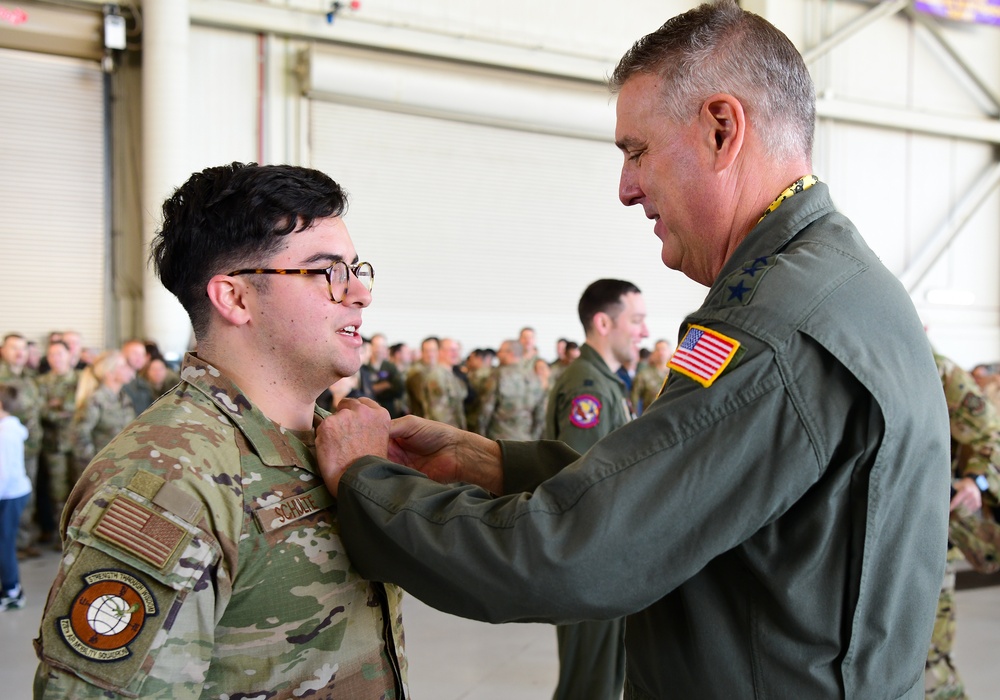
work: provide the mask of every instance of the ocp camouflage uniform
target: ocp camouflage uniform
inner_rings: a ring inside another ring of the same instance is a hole
[[[464,401],[468,392],[463,382],[455,376],[451,369],[440,365],[423,368],[414,384],[417,400],[411,400],[411,411],[416,404],[422,408],[422,417],[451,425],[464,430],[466,425]]]
[[[123,392],[116,394],[102,384],[96,389],[92,395],[76,408],[70,426],[70,434],[74,459],[74,468],[78,476],[95,455],[125,428],[135,417],[135,411],[128,396]]]
[[[942,381],[949,412],[952,442],[952,479],[985,477],[985,481],[980,479],[983,501],[982,513],[972,513],[959,508],[952,512],[949,525],[949,543],[946,571],[938,603],[938,609],[925,671],[925,696],[927,700],[949,700],[966,698],[964,685],[951,658],[956,624],[954,604],[956,562],[965,557],[977,570],[991,572],[1000,569],[1000,529],[992,519],[992,511],[1000,502],[1000,417],[990,401],[986,399],[970,374],[945,357],[935,354],[935,359]]]
[[[40,419],[43,433],[41,449],[41,467],[47,471],[49,488],[48,495],[53,505],[53,516],[58,523],[62,507],[74,483],[77,474],[72,465],[73,450],[70,428],[75,408],[74,404],[78,378],[75,369],[61,375],[51,372],[38,376],[37,383],[41,401]]]
[[[35,381],[36,377],[33,372],[25,368],[20,375],[14,373],[8,363],[0,361],[0,382],[18,388],[20,407],[18,411],[12,412],[28,430],[29,435],[24,445],[24,454],[25,470],[32,486],[32,493],[22,513],[17,538],[17,548],[23,549],[33,544],[37,535],[37,529],[34,522],[35,518],[38,463],[42,440],[42,429],[40,420],[41,398]]]
[[[632,404],[638,415],[645,410],[658,396],[668,374],[668,370],[665,366],[661,369],[644,362],[639,364],[634,381],[631,396]]]
[[[67,504],[66,552],[49,595],[36,648],[41,661],[35,681],[35,699],[112,697],[234,699],[396,700],[407,696],[399,588],[363,579],[348,559],[339,536],[336,502],[325,487],[314,454],[314,433],[285,430],[270,421],[217,369],[189,353],[182,368],[182,383],[132,424],[91,462]],[[317,408],[316,423],[327,414]]]
[[[482,411],[483,399],[493,368],[485,365],[473,371],[468,374],[469,385],[474,397],[471,402],[467,402],[465,408],[467,429],[482,435],[480,424],[480,415]]]
[[[491,439],[527,440],[540,439],[544,427],[545,413],[545,396],[540,382],[533,370],[519,363],[494,367],[483,386],[479,411],[477,432]]]

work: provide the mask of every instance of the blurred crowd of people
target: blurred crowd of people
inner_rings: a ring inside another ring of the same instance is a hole
[[[9,389],[7,410],[27,429],[23,447],[24,472],[33,489],[21,512],[15,535],[17,559],[40,556],[42,546],[60,547],[58,527],[63,507],[76,480],[96,453],[179,379],[154,342],[131,338],[119,348],[100,351],[83,347],[80,333],[71,330],[51,333],[41,345],[17,332],[6,333],[0,346],[0,385]]]
[[[428,336],[416,348],[404,343],[389,344],[385,334],[378,333],[365,340],[362,352],[363,364],[358,373],[331,386],[318,400],[321,406],[330,410],[343,398],[368,397],[378,402],[394,418],[410,414],[439,421],[495,439],[531,440],[542,437],[548,393],[562,372],[580,355],[580,343],[564,338],[557,340],[555,359],[549,361],[539,355],[533,327],[523,327],[517,337],[501,341],[497,348],[475,348],[463,357],[461,344],[456,338]],[[631,394],[631,410],[637,416],[655,397],[665,380],[672,347],[667,340],[657,340],[651,349],[642,348],[637,359],[621,367],[617,373]]]

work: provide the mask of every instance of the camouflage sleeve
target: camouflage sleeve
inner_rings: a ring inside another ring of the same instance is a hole
[[[70,427],[71,440],[74,457],[81,466],[87,464],[95,455],[95,448],[93,438],[93,431],[100,418],[100,405],[91,397],[76,408]]]
[[[405,380],[406,394],[410,410],[412,414],[422,417],[427,417],[427,412],[424,403],[422,391],[423,379],[421,373],[412,370]]]
[[[496,397],[498,386],[498,373],[494,369],[486,378],[482,383],[478,391],[478,405],[477,426],[472,426],[479,435],[487,435],[487,430],[491,421],[496,408]]]
[[[236,546],[244,520],[242,500],[207,471],[212,463],[240,464],[235,445],[194,435],[200,428],[193,425],[183,434],[172,432],[162,441],[144,441],[140,428],[112,443],[88,468],[66,507],[71,510],[65,535],[65,553],[49,595],[36,648],[42,662],[35,679],[35,700],[139,697],[157,699],[199,698],[216,642],[216,625],[231,596]],[[197,478],[183,478],[179,466],[183,463],[186,471],[205,474]],[[206,432],[218,428],[208,423]]]
[[[532,413],[532,439],[537,440],[541,438],[545,428],[547,401],[547,393],[540,383],[536,382],[537,395],[534,398],[534,407]]]
[[[1000,495],[1000,417],[991,402],[986,399],[969,373],[951,363],[943,375],[945,395],[948,406],[952,440],[961,446],[953,462],[957,478],[985,476],[990,486],[985,494],[988,505],[996,506]]]

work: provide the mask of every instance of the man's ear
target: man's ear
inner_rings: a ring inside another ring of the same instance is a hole
[[[716,171],[724,170],[733,164],[743,147],[747,127],[746,116],[741,102],[734,96],[723,93],[718,93],[706,99],[699,114],[699,120],[703,126],[703,130],[710,142]]]
[[[592,319],[593,326],[600,336],[606,336],[613,326],[613,321],[609,315],[605,312],[597,312]]]
[[[250,319],[250,314],[248,306],[249,295],[253,293],[252,286],[247,281],[236,276],[216,275],[209,280],[206,290],[212,305],[222,318],[231,325],[238,326],[246,324]]]

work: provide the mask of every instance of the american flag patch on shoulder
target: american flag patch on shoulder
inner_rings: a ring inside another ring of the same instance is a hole
[[[93,530],[93,534],[115,545],[124,551],[148,562],[161,569],[165,567],[184,538],[186,533],[184,529],[161,515],[128,498],[118,496],[111,504],[102,516]]]
[[[702,326],[691,325],[668,363],[669,369],[680,373],[700,383],[705,387],[709,387],[730,363],[741,345],[738,341]]]

